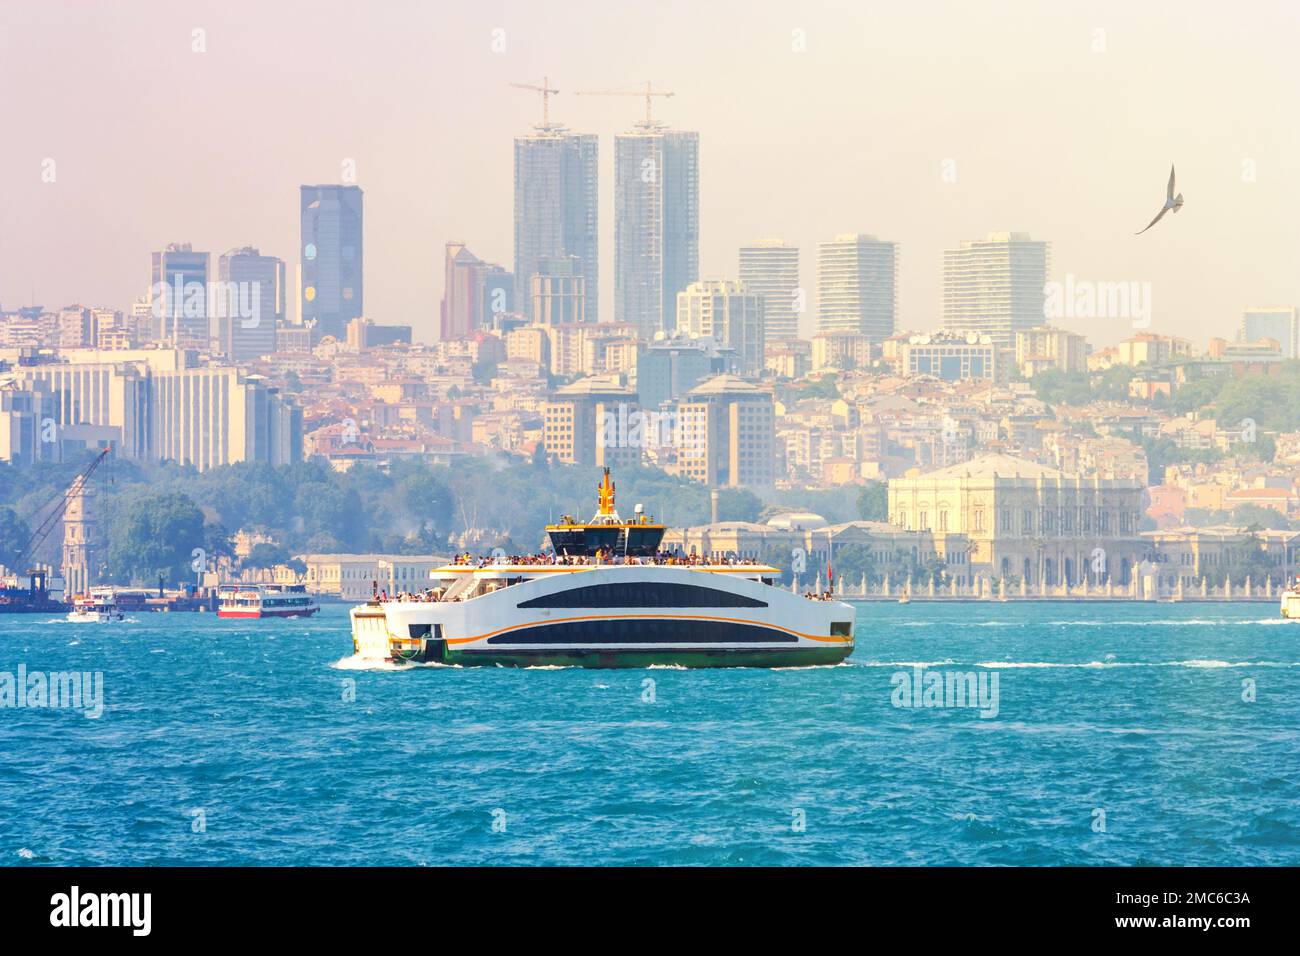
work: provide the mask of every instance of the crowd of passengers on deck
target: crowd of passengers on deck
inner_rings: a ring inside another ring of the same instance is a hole
[[[734,555],[712,555],[705,557],[693,552],[689,555],[676,551],[659,551],[653,556],[622,555],[611,548],[603,548],[590,555],[572,555],[555,552],[542,552],[526,555],[483,555],[475,557],[471,552],[457,553],[452,562],[453,566],[485,569],[502,566],[566,566],[619,565],[707,567],[761,566],[759,561]],[[447,588],[432,587],[412,592],[403,591],[394,593],[391,597],[374,582],[372,586],[374,597],[381,602],[440,602],[445,598]],[[807,600],[830,601],[835,599],[832,590],[818,591],[809,590],[802,594]],[[521,581],[523,579],[505,579],[488,584],[487,590],[494,591]]]
[[[578,566],[608,564],[619,565],[716,566],[757,566],[762,562],[733,555],[701,556],[693,552],[689,555],[676,551],[658,551],[652,556],[625,555],[612,548],[603,548],[596,551],[594,555],[547,552],[524,555],[483,555],[476,557],[468,552],[455,555],[453,565],[483,568],[501,565],[520,566],[546,565]]]

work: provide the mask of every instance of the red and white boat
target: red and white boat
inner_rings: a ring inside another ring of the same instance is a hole
[[[219,589],[218,618],[247,619],[298,617],[308,617],[320,611],[320,606],[307,591],[305,585],[252,584],[248,585],[222,585]]]

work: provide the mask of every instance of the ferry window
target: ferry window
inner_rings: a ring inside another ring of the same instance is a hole
[[[518,604],[518,608],[601,608],[624,607],[768,607],[767,603],[748,596],[699,585],[655,582],[620,582],[616,583],[575,587],[553,594],[536,597]]]
[[[768,643],[781,644],[796,643],[798,638],[788,632],[744,623],[689,620],[608,620],[604,621],[583,621],[525,628],[487,638],[487,644],[580,644],[609,643],[646,645],[692,643]]]
[[[429,623],[413,624],[408,625],[408,629],[409,637],[414,638],[421,638],[430,636],[432,625]]]

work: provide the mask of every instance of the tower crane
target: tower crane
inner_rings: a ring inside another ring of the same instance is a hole
[[[673,91],[655,90],[652,86],[652,81],[646,79],[643,90],[598,90],[576,91],[574,95],[625,96],[645,97],[645,120],[634,125],[649,129],[661,124],[656,123],[652,116],[652,97],[671,97],[675,95]]]
[[[536,84],[512,82],[507,85],[515,88],[529,90],[541,93],[543,118],[542,123],[534,128],[545,131],[549,131],[558,128],[550,123],[549,116],[549,98],[561,91],[549,86],[549,77],[543,77],[541,84]]]

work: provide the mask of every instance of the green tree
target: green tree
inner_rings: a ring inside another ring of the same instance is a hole
[[[1225,382],[1223,378],[1203,378],[1186,383],[1176,390],[1170,404],[1170,410],[1176,414],[1181,415],[1209,406],[1218,396]]]
[[[794,556],[791,548],[774,544],[768,544],[763,549],[760,560],[764,563],[780,569],[780,574],[777,580],[781,583],[787,585],[792,582]],[[805,558],[805,566],[807,562]]]
[[[206,551],[209,562],[225,559],[233,559],[235,555],[231,536],[223,524],[211,522],[204,525],[204,542],[203,546]]]
[[[1082,372],[1065,372],[1059,369],[1046,369],[1031,378],[1031,386],[1039,399],[1049,404],[1086,405],[1092,399],[1092,390],[1088,375]]]
[[[1212,408],[1213,417],[1226,428],[1250,419],[1258,427],[1290,432],[1300,428],[1300,362],[1290,361],[1283,364],[1277,375],[1251,375],[1225,382]]]
[[[1228,576],[1234,586],[1243,586],[1248,578],[1253,586],[1261,585],[1271,577],[1276,577],[1273,565],[1264,549],[1264,543],[1258,534],[1259,526],[1251,526],[1244,541],[1228,549],[1225,562]],[[1273,583],[1281,583],[1279,578]]]
[[[194,574],[191,564],[194,550],[203,547],[205,539],[203,514],[189,497],[177,492],[161,492],[136,498],[110,520],[108,531],[108,565],[110,573],[118,583],[137,583],[152,585],[161,573],[166,582],[190,581]]]
[[[420,530],[445,529],[450,523],[452,512],[451,493],[445,482],[431,469],[423,465],[417,465],[414,469],[401,476],[397,482],[395,499],[402,509],[398,516],[406,523]]]
[[[1143,449],[1148,462],[1148,483],[1152,485],[1163,484],[1167,466],[1186,462],[1199,463],[1212,463],[1222,459],[1222,454],[1214,449],[1187,449],[1179,447],[1172,439],[1166,436],[1138,436],[1137,441]]]
[[[755,494],[746,488],[722,488],[719,493],[718,511],[720,520],[729,521],[758,522],[763,508],[763,501]]]
[[[340,553],[344,550],[342,544],[332,535],[327,532],[318,532],[307,541],[305,549],[308,553],[323,554],[335,554]]]
[[[805,399],[836,399],[841,398],[835,373],[827,373],[814,380],[810,380],[799,389],[799,397]]]
[[[277,544],[263,542],[255,545],[251,548],[249,554],[241,561],[241,567],[248,569],[268,569],[289,563],[290,555],[286,548]]]
[[[1184,513],[1184,523],[1191,527],[1207,527],[1226,524],[1232,519],[1227,510],[1213,510],[1202,508],[1187,508]]]
[[[836,549],[834,553],[833,569],[837,577],[841,577],[847,585],[858,585],[864,574],[870,583],[876,583],[879,578],[875,561],[869,548],[859,544],[848,544]]]
[[[1231,520],[1241,526],[1246,527],[1255,527],[1274,530],[1288,530],[1291,526],[1289,519],[1278,511],[1272,508],[1253,504],[1242,504],[1233,509],[1231,515]]]
[[[862,520],[873,521],[888,521],[888,488],[886,482],[869,482],[862,489],[858,496],[857,503],[858,512]]]
[[[19,573],[25,569],[15,567],[23,549],[31,536],[30,528],[11,507],[0,507],[0,564]]]
[[[1129,385],[1135,373],[1134,369],[1127,365],[1115,365],[1102,371],[1093,382],[1094,399],[1109,401],[1124,402],[1129,400]]]

